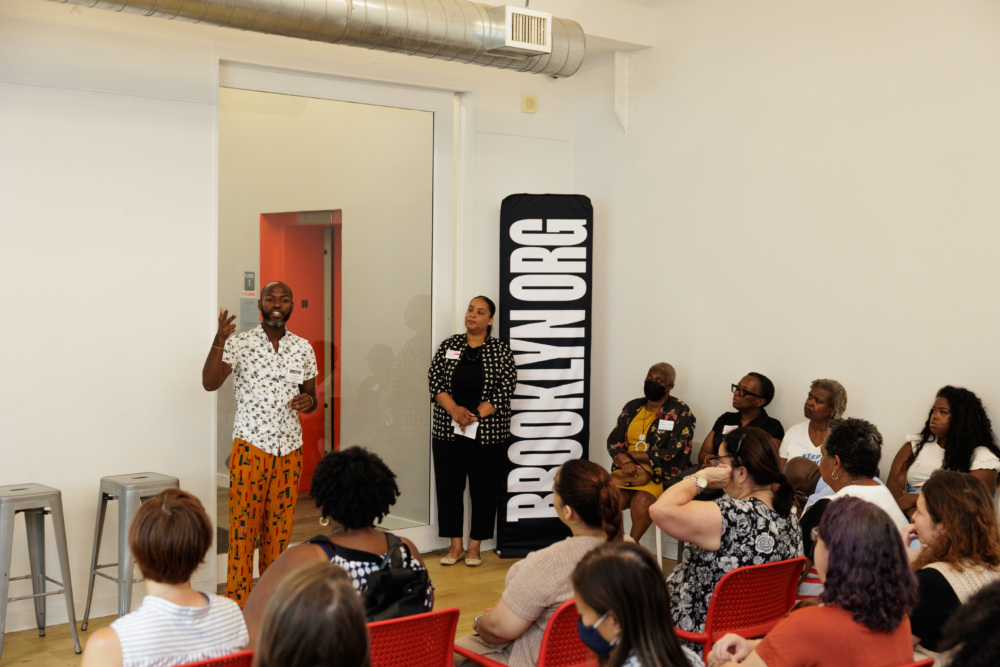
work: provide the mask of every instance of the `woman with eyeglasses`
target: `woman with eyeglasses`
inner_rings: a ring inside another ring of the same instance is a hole
[[[706,459],[715,454],[715,444],[724,436],[740,427],[755,427],[763,430],[780,443],[785,433],[781,423],[767,414],[765,407],[770,404],[776,392],[772,381],[761,373],[750,372],[736,384],[731,385],[732,395],[732,406],[735,411],[725,413],[718,418],[703,443],[698,455],[698,463],[703,466]]]
[[[747,639],[735,634],[727,634],[713,646],[709,665],[741,665],[745,667],[841,667],[845,665],[863,665],[867,667],[896,667],[913,662],[908,614],[916,601],[917,585],[895,525],[883,511],[861,498],[843,497],[832,501],[815,533],[817,570],[825,585],[819,604],[798,609],[781,621],[761,640]]]
[[[701,632],[704,627],[708,603],[717,583],[726,572],[738,567],[784,560],[802,555],[802,540],[798,525],[791,513],[793,490],[780,470],[777,454],[768,434],[762,429],[741,427],[723,437],[719,454],[708,459],[709,466],[668,488],[650,510],[654,522],[661,530],[686,544],[681,559],[668,578],[674,625],[686,631]],[[714,501],[699,501],[694,498],[706,488],[724,489],[726,495]]]
[[[901,509],[907,517],[912,517],[920,488],[935,470],[942,469],[972,473],[985,484],[991,495],[997,487],[997,478],[1000,471],[1000,449],[997,445],[991,422],[980,399],[972,392],[961,387],[945,386],[939,390],[924,427],[919,435],[909,436],[894,458],[888,480],[888,485]]]
[[[982,588],[1000,580],[1000,534],[993,500],[980,480],[968,473],[939,470],[934,472],[923,486],[918,498],[912,524],[903,530],[904,542],[910,545],[918,538],[922,546],[908,551],[919,585],[919,602],[910,617],[914,642],[919,642],[922,651],[933,656],[942,649],[940,645],[942,629],[951,614]]]

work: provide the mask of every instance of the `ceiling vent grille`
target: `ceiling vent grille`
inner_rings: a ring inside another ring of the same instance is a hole
[[[552,47],[552,14],[507,5],[487,9],[494,28],[487,44],[487,52],[514,57],[525,57],[551,53]]]

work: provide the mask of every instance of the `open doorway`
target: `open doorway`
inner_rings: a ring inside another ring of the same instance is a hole
[[[412,538],[422,548],[434,548],[430,460],[430,409],[425,378],[431,355],[432,238],[435,221],[435,112],[229,88],[219,89],[219,305],[232,309],[248,274],[257,276],[256,290],[271,280],[282,280],[291,286],[296,304],[288,329],[312,342],[320,371],[317,386],[322,413],[303,418],[304,472],[300,489],[307,492],[314,466],[324,452],[339,446],[362,445],[379,454],[397,474],[401,497],[383,526]],[[236,404],[230,383],[217,392],[217,450],[220,491],[228,484],[227,462]],[[321,531],[313,517],[301,528],[308,537]],[[218,525],[225,529],[228,518],[224,502],[219,506]],[[226,535],[219,535],[219,553],[226,551]],[[299,507],[312,508],[312,500],[301,498]]]

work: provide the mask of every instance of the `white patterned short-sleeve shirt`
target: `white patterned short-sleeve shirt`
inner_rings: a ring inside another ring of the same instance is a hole
[[[318,372],[315,354],[308,341],[286,330],[276,352],[263,329],[263,324],[254,329],[231,337],[226,341],[222,360],[232,368],[237,407],[233,436],[245,441],[272,455],[285,456],[302,446],[302,430],[298,413],[287,405],[300,392],[299,384],[316,376]]]

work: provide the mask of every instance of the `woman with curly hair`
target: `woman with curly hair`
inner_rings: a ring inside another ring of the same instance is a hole
[[[559,519],[569,529],[571,536],[529,555],[508,569],[502,599],[475,618],[472,628],[476,634],[463,637],[456,641],[457,646],[511,667],[533,667],[537,663],[542,639],[548,620],[559,605],[572,598],[571,576],[578,562],[590,551],[607,542],[622,541],[623,535],[619,490],[611,483],[609,473],[592,461],[574,459],[563,464],[556,473],[553,489],[553,505]],[[456,654],[455,666],[466,664],[466,658]]]
[[[426,569],[417,549],[410,540],[377,530],[374,524],[386,516],[399,495],[396,476],[376,454],[356,446],[326,454],[317,466],[313,477],[310,493],[323,514],[319,524],[329,527],[329,534],[289,548],[262,574],[246,603],[244,613],[250,635],[251,649],[255,645],[264,611],[278,584],[291,572],[303,564],[316,561],[333,562],[346,570],[353,580],[355,589],[360,590],[371,573],[378,569],[390,547],[399,548],[400,567],[421,571]],[[431,611],[433,604],[433,585],[428,581],[424,605],[425,611]]]
[[[779,561],[802,555],[802,535],[792,512],[793,490],[779,466],[777,452],[768,433],[755,427],[742,427],[725,435],[720,445],[719,455],[706,458],[708,466],[668,488],[651,508],[650,513],[656,525],[676,539],[687,543],[680,560],[669,576],[673,623],[679,628],[693,632],[702,632],[706,619],[708,602],[719,580],[729,571],[737,567]],[[727,495],[714,501],[696,500],[696,496],[707,488],[723,489]]]
[[[939,470],[934,472],[923,486],[918,498],[912,524],[903,531],[904,542],[910,544],[917,538],[921,544],[920,548],[908,550],[919,584],[920,600],[910,617],[914,639],[929,655],[940,650],[941,629],[951,614],[983,587],[1000,580],[1000,532],[992,498],[983,484],[971,474]]]
[[[702,667],[701,656],[683,647],[674,633],[671,621],[669,591],[654,557],[645,549],[633,543],[612,543],[600,546],[587,554],[576,567],[572,579],[575,605],[580,614],[578,631],[585,644],[598,655],[600,667]]]
[[[807,420],[790,427],[781,441],[779,452],[783,465],[789,460],[799,457],[804,457],[818,465],[820,457],[820,448],[829,433],[831,421],[842,417],[847,407],[847,393],[843,386],[834,379],[817,379],[812,382],[803,409],[803,413]]]
[[[913,661],[910,623],[907,615],[917,599],[917,584],[897,529],[883,510],[860,498],[847,496],[832,500],[815,532],[815,562],[824,586],[819,605],[800,608],[781,621],[762,640],[750,640],[735,634],[727,634],[713,646],[711,658],[718,664],[760,667],[779,665],[790,667],[839,667],[843,665],[864,665],[868,667],[896,667]]]
[[[997,486],[997,477],[1000,470],[1000,454],[989,418],[980,399],[973,392],[960,387],[946,386],[939,390],[921,435],[909,436],[894,458],[887,484],[900,508],[908,518],[912,518],[919,490],[934,471],[941,468],[961,472],[970,472],[981,480],[992,495]]]

